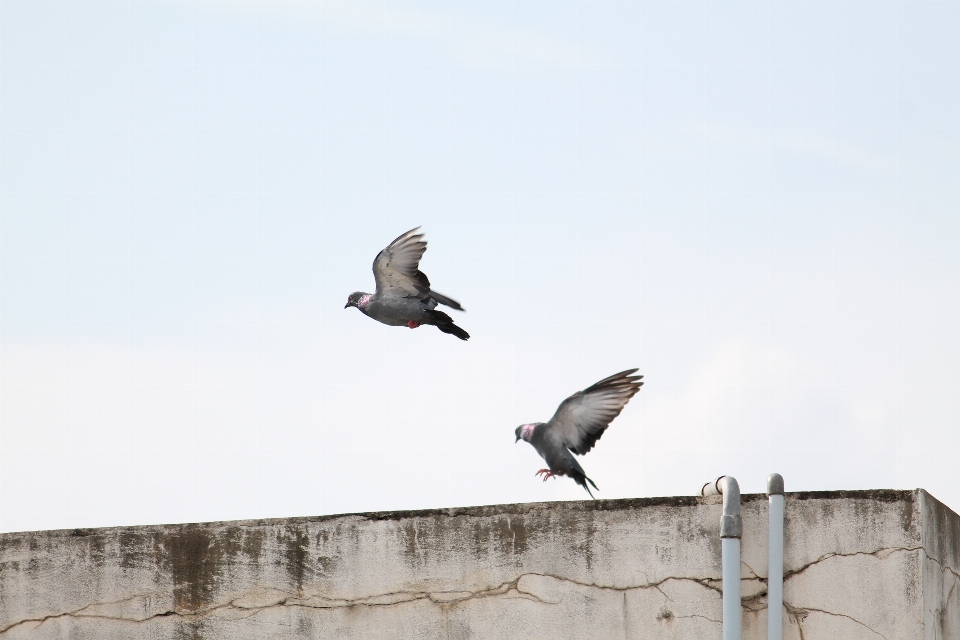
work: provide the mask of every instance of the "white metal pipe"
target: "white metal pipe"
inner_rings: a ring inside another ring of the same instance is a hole
[[[722,606],[723,614],[722,618],[723,630],[722,634],[723,640],[741,640],[741,577],[740,568],[741,540],[737,538],[722,538],[722,591],[723,599]]]
[[[722,476],[712,483],[705,484],[701,490],[702,496],[723,495],[723,506],[720,527],[721,542],[723,630],[722,634],[723,640],[741,640],[741,593],[740,566],[742,523],[740,512],[740,490],[736,479],[731,476]]]
[[[783,630],[783,567],[784,545],[784,483],[781,475],[774,473],[769,476],[767,482],[769,501],[769,538],[768,571],[768,640],[782,640]]]

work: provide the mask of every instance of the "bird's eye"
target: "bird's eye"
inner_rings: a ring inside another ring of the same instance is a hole
[[[348,301],[353,301],[353,297],[351,296],[350,295]]]

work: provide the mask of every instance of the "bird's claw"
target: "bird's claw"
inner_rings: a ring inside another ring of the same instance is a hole
[[[539,469],[535,475],[539,476],[543,473],[543,480],[545,483],[547,479],[552,477],[554,478],[557,476],[548,469]]]
[[[412,320],[408,321],[407,326],[412,329],[419,327],[419,323],[415,321]]]

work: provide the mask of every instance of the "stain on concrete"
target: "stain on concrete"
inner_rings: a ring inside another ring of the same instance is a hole
[[[263,552],[263,545],[266,532],[265,528],[243,528],[240,551],[250,565],[254,566],[258,566]]]
[[[200,610],[213,602],[217,588],[221,585],[229,569],[240,563],[247,570],[258,567],[262,551],[264,531],[254,531],[238,526],[215,527],[210,525],[188,524],[171,527],[166,527],[152,535],[153,566],[169,575],[173,583],[174,604],[177,610],[191,612]],[[130,542],[138,546],[127,550],[127,563],[131,566],[143,566],[147,540],[129,538]]]
[[[162,533],[156,538],[157,564],[167,570],[172,579],[175,605],[178,610],[196,611],[213,601],[213,593],[223,565],[223,551],[216,538],[207,528],[200,525],[184,525],[169,532]]]
[[[297,592],[302,594],[304,579],[308,572],[313,573],[308,564],[309,535],[305,527],[291,526],[277,532],[278,544],[283,550],[284,567],[291,581],[296,586]]]
[[[154,558],[152,551],[151,536],[145,532],[132,528],[120,530],[117,537],[119,544],[120,567],[124,569],[137,569],[151,566]]]
[[[474,557],[481,559],[486,557],[492,553],[509,554],[516,558],[526,552],[528,547],[528,535],[527,524],[524,518],[507,515],[501,517],[480,519],[473,523],[469,530],[472,544]]]
[[[418,522],[413,520],[403,523],[399,531],[403,544],[402,552],[407,561],[412,565],[418,568],[422,566],[423,560],[419,550],[419,529]]]
[[[575,525],[567,529],[570,536],[580,557],[584,559],[588,571],[592,571],[594,564],[594,543],[597,530],[595,517],[587,517],[584,522],[570,523]]]
[[[314,539],[315,557],[316,566],[315,575],[323,577],[333,573],[336,569],[338,562],[335,546],[332,540],[332,534],[330,530],[325,528],[321,528],[317,532]]]
[[[107,537],[102,535],[88,536],[89,545],[88,550],[92,562],[99,568],[104,567],[107,561],[107,554],[106,549],[107,541]]]
[[[197,611],[213,601],[214,589],[220,573],[222,558],[213,545],[212,537],[207,529],[199,525],[183,525],[173,531],[159,535],[157,541],[159,560],[156,564],[164,567],[169,574],[173,582],[174,603],[177,610]]]

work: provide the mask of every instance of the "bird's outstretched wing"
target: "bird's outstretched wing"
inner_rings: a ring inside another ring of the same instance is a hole
[[[603,434],[607,427],[620,413],[629,400],[637,393],[642,385],[642,376],[633,375],[638,369],[634,368],[616,374],[598,382],[586,389],[572,395],[561,404],[547,426],[563,444],[574,453],[580,455],[586,454]]]
[[[373,263],[373,271],[376,283],[376,294],[380,296],[387,294],[402,296],[420,296],[430,293],[430,284],[426,275],[419,271],[419,263],[427,247],[427,243],[417,227],[399,236],[377,255]]]

